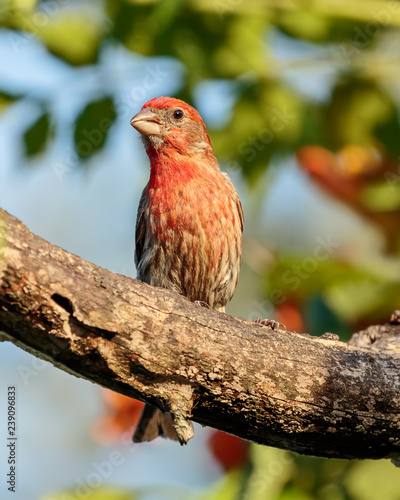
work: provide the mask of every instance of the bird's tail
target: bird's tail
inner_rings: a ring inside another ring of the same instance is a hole
[[[145,404],[137,426],[133,436],[133,442],[138,443],[152,440],[159,436],[163,436],[175,441],[179,441],[178,436],[173,426],[173,421],[170,415],[152,407],[146,404]]]

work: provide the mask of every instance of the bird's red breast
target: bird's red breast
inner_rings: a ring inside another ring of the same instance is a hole
[[[150,180],[143,193],[138,215],[136,259],[139,279],[154,285],[174,289],[193,301],[197,300],[208,303],[212,308],[222,309],[232,296],[237,282],[240,263],[243,216],[239,198],[231,182],[226,175],[221,173],[202,119],[196,110],[184,102],[173,98],[164,97],[153,99],[141,108],[149,110],[142,116],[157,123],[158,136],[146,138],[146,150],[150,159]],[[171,113],[177,109],[183,111],[185,117],[176,121]]]

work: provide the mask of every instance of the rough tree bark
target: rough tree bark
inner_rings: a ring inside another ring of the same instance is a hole
[[[400,328],[398,315],[393,315],[391,324],[372,327],[355,335],[349,344],[341,342],[332,333],[319,338],[282,330],[274,331],[267,327],[196,306],[173,292],[152,287],[127,277],[114,274],[50,244],[32,233],[19,221],[5,212],[0,211],[0,318],[0,328],[3,338],[64,370],[121,393],[147,402],[171,413],[182,441],[191,438],[187,423],[189,419],[259,443],[317,456],[348,458],[392,458],[398,461],[400,454]]]

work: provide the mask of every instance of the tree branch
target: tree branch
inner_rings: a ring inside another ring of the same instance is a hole
[[[32,233],[16,219],[0,209],[0,307],[0,329],[7,340],[64,370],[118,392],[144,401],[171,413],[178,427],[189,419],[259,443],[317,456],[345,458],[400,458],[400,328],[398,316],[394,315],[391,324],[372,327],[355,335],[349,345],[338,341],[333,334],[318,338],[280,330],[276,332],[267,327],[196,306],[172,291],[152,287],[127,277],[114,274],[50,244]]]

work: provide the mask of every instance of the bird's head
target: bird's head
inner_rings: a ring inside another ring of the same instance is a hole
[[[142,136],[149,156],[162,152],[165,154],[183,155],[188,156],[201,154],[214,155],[210,140],[207,133],[206,128],[198,112],[192,107],[183,101],[175,98],[167,97],[159,97],[151,100],[144,104],[140,112],[131,119],[131,124]]]

